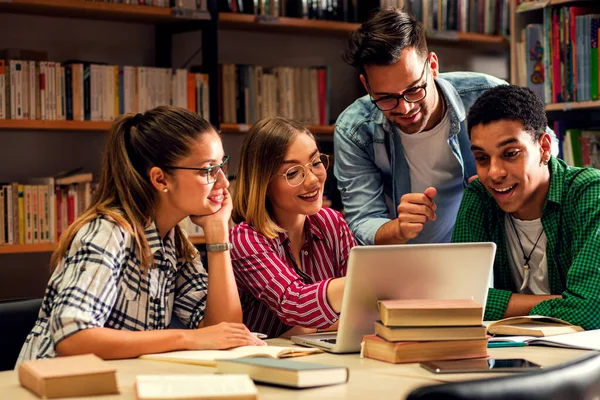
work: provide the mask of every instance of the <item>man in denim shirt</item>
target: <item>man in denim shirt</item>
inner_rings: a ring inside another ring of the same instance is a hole
[[[369,94],[357,100],[340,115],[336,123],[334,136],[335,162],[334,172],[337,179],[347,220],[359,244],[431,243],[449,242],[465,185],[476,172],[465,121],[468,110],[478,97],[487,89],[507,83],[486,74],[462,72],[440,74],[437,54],[428,51],[424,28],[412,15],[391,7],[377,13],[355,31],[350,39],[345,61],[359,69],[361,81]]]

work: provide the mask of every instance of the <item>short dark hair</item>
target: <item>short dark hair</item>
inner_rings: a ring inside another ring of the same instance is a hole
[[[423,57],[427,56],[428,50],[425,31],[420,21],[411,14],[393,7],[377,11],[353,33],[349,39],[348,47],[343,56],[344,61],[350,65],[360,69],[363,74],[365,65],[390,65],[395,63],[400,59],[402,51],[408,48],[414,48],[419,55]]]
[[[481,95],[469,110],[467,119],[469,139],[471,136],[471,132],[474,126],[504,120],[518,121],[522,123],[524,129],[531,134],[533,140],[536,141],[544,134],[547,126],[547,120],[544,104],[539,96],[531,90],[527,88],[514,85],[500,85],[488,90]]]

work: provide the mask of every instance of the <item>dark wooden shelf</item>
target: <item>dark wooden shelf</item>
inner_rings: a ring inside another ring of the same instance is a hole
[[[251,124],[228,124],[224,123],[220,125],[220,131],[224,133],[243,133],[248,132],[251,127]],[[334,126],[309,125],[306,126],[313,134],[332,135],[334,130]]]
[[[577,110],[596,109],[600,108],[600,99],[595,101],[570,102],[562,103],[557,103],[547,104],[545,107],[546,111],[562,111]]]
[[[0,130],[45,130],[68,131],[109,131],[112,122],[96,121],[72,121],[36,120],[27,120],[23,119],[19,120],[15,119],[0,119]]]
[[[282,17],[271,19],[257,19],[256,15],[232,13],[219,13],[219,27],[224,29],[297,34],[328,36],[341,36],[346,37],[361,25],[357,23],[350,23],[337,21],[315,20]],[[461,44],[468,43],[488,46],[491,45],[507,50],[509,43],[505,37],[475,33],[448,31],[433,31],[427,33],[429,43],[448,44]]]
[[[196,18],[180,17],[175,16],[171,8],[165,8],[150,6],[144,6],[128,4],[111,3],[80,0],[12,0],[8,2],[0,1],[0,12],[50,16],[105,20],[114,20],[154,24],[159,23],[174,23],[183,20],[187,21],[197,19],[203,19],[210,18],[209,13],[196,13]]]
[[[39,244],[6,244],[0,245],[0,254],[32,253],[49,252],[53,252],[56,247],[56,243],[41,243]]]

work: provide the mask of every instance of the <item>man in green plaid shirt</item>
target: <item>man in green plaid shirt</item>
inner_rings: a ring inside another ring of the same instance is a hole
[[[587,329],[600,329],[600,170],[571,167],[551,155],[551,138],[545,131],[547,124],[544,106],[538,96],[528,89],[510,85],[494,87],[484,93],[470,109],[467,121],[478,177],[465,191],[453,233],[452,242],[474,242],[493,241],[498,245],[494,266],[494,287],[489,290],[484,320],[492,320],[521,315],[542,315],[558,318]]]

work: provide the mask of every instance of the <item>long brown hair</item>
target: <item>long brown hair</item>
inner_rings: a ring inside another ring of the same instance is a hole
[[[149,245],[145,236],[145,228],[152,222],[156,198],[156,190],[149,179],[148,172],[152,167],[159,166],[172,165],[190,153],[190,145],[199,135],[215,131],[211,124],[195,113],[179,107],[161,106],[141,114],[125,114],[117,118],[112,125],[106,145],[99,184],[90,207],[70,225],[66,232],[62,234],[57,247],[52,256],[51,269],[55,269],[66,254],[77,232],[85,225],[98,216],[103,216],[114,221],[134,237],[137,251],[145,271],[152,265],[152,257]],[[188,260],[194,258],[195,250],[177,225],[175,231],[175,243],[178,255]]]
[[[275,238],[283,229],[273,220],[271,205],[267,195],[268,185],[283,163],[288,149],[294,138],[300,133],[306,134],[316,141],[314,135],[302,124],[293,120],[280,117],[271,117],[260,120],[253,125],[246,137],[240,151],[240,164],[233,199],[233,220],[237,223],[244,221],[269,238]]]

